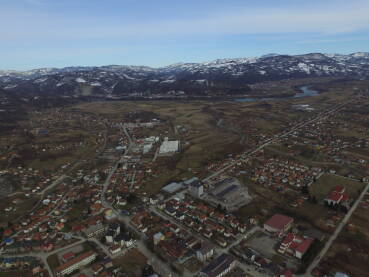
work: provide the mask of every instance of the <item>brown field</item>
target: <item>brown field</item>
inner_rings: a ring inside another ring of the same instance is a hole
[[[351,277],[361,277],[366,276],[369,271],[369,262],[368,264],[369,256],[368,252],[369,246],[369,239],[361,234],[356,232],[349,232],[345,231],[340,234],[328,252],[327,255],[321,263],[320,267],[323,271],[328,273],[343,272],[347,274]]]
[[[138,271],[139,272],[147,262],[147,258],[140,252],[136,249],[131,249],[128,253],[121,257],[117,258],[113,260],[114,265],[119,266],[126,272],[129,273],[134,273]]]
[[[3,210],[0,214],[0,222],[5,222],[12,221],[17,218],[22,216],[26,213],[30,211],[39,201],[39,197],[33,197],[31,198],[24,198],[24,200],[20,203],[16,205],[7,200],[1,200],[3,201],[1,205],[2,206],[6,207],[8,206],[12,206],[16,207],[16,210],[13,210],[9,212],[3,212]]]
[[[311,194],[315,196],[319,202],[320,201],[323,200],[330,192],[335,186],[342,186],[346,188],[346,192],[348,192],[351,198],[357,199],[356,198],[364,186],[364,184],[360,182],[343,177],[335,175],[329,174],[325,174],[311,185],[309,189]]]

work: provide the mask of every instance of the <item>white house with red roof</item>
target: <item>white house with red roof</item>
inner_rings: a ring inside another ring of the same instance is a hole
[[[342,203],[348,200],[349,199],[349,195],[345,192],[345,188],[342,186],[336,186],[330,193],[326,199],[324,201],[330,205],[334,205]]]

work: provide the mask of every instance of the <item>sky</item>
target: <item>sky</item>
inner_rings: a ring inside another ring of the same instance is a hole
[[[96,66],[113,64],[134,65],[144,65],[158,67],[180,62],[201,62],[224,58],[255,57],[269,53],[290,54],[298,54],[315,52],[344,54],[369,51],[369,0],[189,0],[0,0],[0,69],[26,70],[41,67]]]

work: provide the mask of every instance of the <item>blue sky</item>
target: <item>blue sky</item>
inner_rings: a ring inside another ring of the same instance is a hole
[[[14,69],[21,70],[42,67],[59,67],[81,65],[95,65],[120,64],[162,66],[179,62],[197,62],[213,60],[219,58],[252,57],[270,53],[295,54],[312,52],[347,53],[362,51],[369,51],[369,1],[363,0],[182,0],[0,0],[0,69]]]

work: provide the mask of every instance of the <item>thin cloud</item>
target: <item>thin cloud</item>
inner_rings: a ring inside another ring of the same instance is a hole
[[[341,38],[323,39],[315,39],[301,40],[296,42],[299,44],[314,44],[331,43],[340,43],[345,42],[364,41],[369,41],[369,38],[356,38],[358,37],[353,38],[347,37],[349,38]]]
[[[210,15],[194,18],[179,18],[175,20],[169,20],[161,19],[138,22],[126,21],[120,18],[114,18],[78,17],[53,15],[37,12],[0,12],[0,23],[4,26],[11,24],[13,28],[1,28],[0,36],[8,40],[39,39],[54,39],[58,40],[73,39],[81,40],[86,39],[143,38],[152,38],[170,36],[190,36],[260,34],[280,34],[299,33],[334,34],[351,33],[365,30],[369,30],[369,18],[367,14],[369,3],[349,1],[346,6],[332,7],[326,10],[319,7],[304,9],[280,9],[270,8],[256,9],[258,8],[223,12],[214,12]],[[41,3],[41,0],[26,0],[28,2]]]

